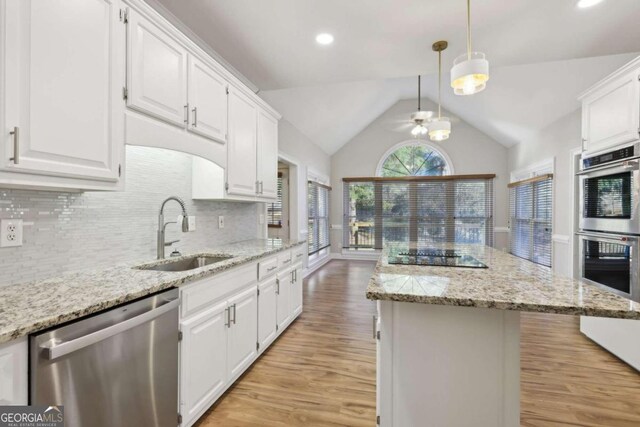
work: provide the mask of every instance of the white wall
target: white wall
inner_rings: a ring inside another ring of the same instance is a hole
[[[339,150],[331,158],[331,182],[333,189],[331,199],[331,224],[341,226],[343,219],[342,199],[343,195],[342,177],[356,177],[375,176],[377,165],[387,150],[400,142],[411,139],[410,128],[399,131],[398,127],[401,120],[408,119],[416,107],[416,100],[404,100],[395,104]],[[452,133],[450,139],[439,144],[429,142],[450,157],[456,174],[495,173],[494,189],[495,195],[495,226],[503,228],[507,226],[508,206],[507,182],[508,184],[507,148],[463,121],[455,121],[452,125]],[[342,247],[342,229],[332,229],[332,251],[339,252]],[[506,248],[507,242],[506,233],[496,233],[495,245],[499,248]],[[424,110],[435,110],[437,106],[425,98],[422,102]],[[450,115],[444,110],[442,115]]]
[[[578,109],[548,126],[529,140],[520,143],[509,149],[509,171],[515,171],[525,169],[532,165],[551,158],[555,160],[554,181],[553,232],[554,237],[552,266],[555,271],[561,274],[571,276],[573,264],[570,253],[570,245],[573,238],[572,211],[573,213],[572,198],[574,181],[571,172],[571,151],[581,147],[581,110]]]
[[[295,167],[290,167],[290,230],[292,239],[306,240],[308,236],[307,225],[308,211],[307,200],[307,182],[310,177],[324,177],[329,178],[331,166],[330,156],[297,129],[284,118],[279,123],[279,151],[281,159],[296,165]],[[297,185],[293,185],[295,181]]]

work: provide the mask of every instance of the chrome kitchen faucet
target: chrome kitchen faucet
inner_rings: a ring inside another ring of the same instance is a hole
[[[179,240],[168,242],[165,243],[165,229],[167,225],[176,222],[172,221],[165,223],[163,212],[166,203],[172,200],[176,201],[180,206],[182,210],[182,232],[189,232],[188,217],[184,202],[180,197],[172,196],[163,201],[160,209],[158,219],[157,242],[157,259],[165,259],[165,247],[178,242]]]

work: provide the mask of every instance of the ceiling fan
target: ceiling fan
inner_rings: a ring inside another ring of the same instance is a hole
[[[435,114],[431,111],[421,111],[421,77],[419,74],[418,79],[418,110],[411,114],[411,121],[414,125],[413,129],[411,130],[411,134],[415,137],[426,135],[428,133],[428,129],[427,124]]]

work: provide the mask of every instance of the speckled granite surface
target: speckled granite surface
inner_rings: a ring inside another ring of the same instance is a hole
[[[384,250],[366,291],[367,298],[373,300],[384,300],[443,305],[489,308],[508,310],[634,319],[640,319],[640,305],[588,283],[555,275],[547,268],[486,246],[460,245],[440,246],[468,253],[488,265],[487,269],[390,265],[387,258],[389,249]]]
[[[164,272],[131,268],[151,260],[141,260],[94,272],[88,271],[65,275],[47,280],[0,287],[0,343],[4,342],[112,307],[153,293],[188,283],[194,280],[213,275],[272,254],[304,243],[278,239],[265,239],[263,240],[250,240],[203,250],[197,253],[217,256],[226,255],[234,257],[215,264],[184,272]],[[168,259],[163,262],[168,262],[173,259]],[[195,254],[184,254],[190,256]]]

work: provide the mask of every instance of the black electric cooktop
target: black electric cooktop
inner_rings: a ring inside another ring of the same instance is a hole
[[[402,265],[437,266],[450,267],[477,268],[488,268],[485,264],[479,261],[474,257],[470,255],[461,253],[454,250],[450,250],[427,248],[422,249],[391,249],[389,253],[388,260],[388,264]]]

